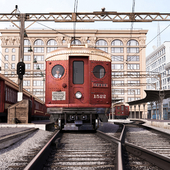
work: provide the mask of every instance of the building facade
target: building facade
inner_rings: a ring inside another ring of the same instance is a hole
[[[44,100],[45,85],[44,81],[45,65],[45,61],[44,61],[46,54],[58,48],[67,47],[69,43],[82,44],[87,44],[91,47],[100,49],[109,53],[112,59],[112,98],[116,99],[119,98],[124,102],[132,101],[138,99],[145,98],[145,91],[144,93],[145,86],[140,86],[141,83],[146,83],[146,79],[142,79],[138,76],[141,72],[146,70],[145,57],[145,42],[146,38],[147,30],[133,30],[133,32],[129,30],[76,30],[75,43],[72,37],[74,37],[73,30],[57,30],[56,32],[52,30],[26,30],[27,36],[24,40],[24,60],[26,68],[26,73],[24,77],[24,88],[32,93],[41,99]],[[18,83],[16,72],[16,67],[19,60],[19,30],[4,29],[6,30],[0,30],[2,35],[1,38],[2,55],[1,58],[2,74],[4,74],[14,81],[14,82]],[[133,75],[129,77],[124,75],[128,74]],[[32,52],[30,52],[30,47],[31,45]]]
[[[163,44],[154,50],[151,54],[146,57],[146,71],[150,73],[151,74],[159,74],[160,76],[160,78],[147,78],[147,84],[148,82],[147,89],[150,90],[154,89],[159,90],[170,90],[170,42],[164,42]],[[163,107],[164,119],[170,119],[170,99],[167,99],[163,100]],[[159,103],[153,102],[155,103],[151,103],[153,108],[153,118],[158,118],[159,120],[159,110],[157,106]],[[148,108],[149,116],[151,113],[151,107],[149,104]]]

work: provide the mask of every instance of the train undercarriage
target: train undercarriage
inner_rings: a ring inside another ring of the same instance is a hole
[[[105,122],[108,121],[107,116],[106,118],[105,113],[99,113],[98,115],[96,108],[49,108],[48,107],[47,112],[51,114],[50,120],[54,122],[57,125],[59,129],[66,130],[96,130],[99,126],[99,121]]]

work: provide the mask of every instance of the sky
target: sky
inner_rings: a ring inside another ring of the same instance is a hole
[[[75,0],[31,0],[27,1],[23,0],[0,0],[0,13],[11,13],[15,9],[15,5],[18,5],[19,11],[22,13],[39,13],[60,12],[74,12],[74,4]],[[105,7],[105,11],[129,12],[132,12],[132,8],[133,0],[79,0],[78,5],[77,12],[86,12],[101,11],[101,8]],[[151,12],[170,13],[170,0],[135,0],[135,5],[134,12]],[[134,22],[133,28],[137,29],[141,29],[148,30],[146,42],[147,45],[146,50],[146,56],[150,54],[153,50],[153,46],[157,46],[157,38],[150,42],[153,38],[157,36],[158,30],[158,22],[140,23]],[[127,23],[115,22],[117,23],[109,22],[96,22],[94,23],[77,23],[76,26],[77,29],[131,29],[131,23]],[[160,21],[159,23],[160,27],[160,31],[164,30],[167,26],[167,29],[161,33],[161,44],[166,41],[170,41],[170,21]],[[43,24],[48,25],[54,29],[73,29],[73,23],[56,23],[42,22]],[[8,23],[0,22],[0,29],[10,28],[12,25],[9,21]],[[31,28],[36,29],[44,28],[38,24],[34,24]]]

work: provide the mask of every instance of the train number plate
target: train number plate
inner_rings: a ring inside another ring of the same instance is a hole
[[[58,92],[52,92],[52,100],[66,100],[66,95],[65,91],[62,91]]]

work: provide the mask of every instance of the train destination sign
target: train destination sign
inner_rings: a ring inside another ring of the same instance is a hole
[[[65,91],[62,91],[58,92],[52,92],[52,100],[66,100],[66,95]]]

